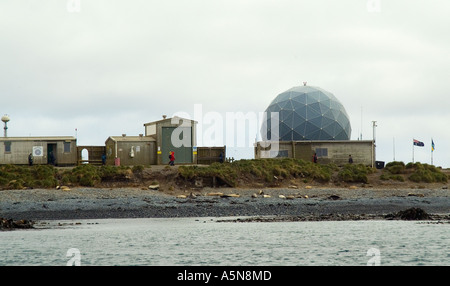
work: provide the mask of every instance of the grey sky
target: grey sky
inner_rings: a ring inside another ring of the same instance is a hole
[[[194,104],[202,104],[203,112],[262,112],[276,95],[305,81],[333,93],[345,106],[352,125],[352,139],[372,139],[372,120],[376,120],[377,160],[393,161],[395,139],[395,159],[406,162],[412,161],[412,138],[424,141],[425,147],[415,147],[415,160],[430,163],[430,143],[432,136],[436,145],[433,163],[448,168],[450,164],[450,134],[447,130],[450,123],[450,52],[450,17],[450,2],[443,0],[424,1],[380,0],[380,12],[369,11],[367,0],[326,1],[314,0],[271,1],[257,0],[167,0],[163,1],[79,0],[81,10],[70,12],[66,5],[71,0],[2,0],[0,4],[0,114],[10,114],[9,136],[74,135],[77,127],[79,145],[102,145],[109,135],[144,133],[143,124],[180,111],[193,114]]]

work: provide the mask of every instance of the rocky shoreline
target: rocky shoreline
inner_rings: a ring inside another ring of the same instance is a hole
[[[0,216],[14,221],[23,220],[33,221],[44,220],[69,220],[115,218],[162,218],[185,217],[249,217],[258,222],[263,216],[265,221],[299,221],[385,219],[403,219],[396,214],[411,208],[422,209],[428,216],[428,220],[441,221],[450,220],[450,195],[448,189],[405,189],[401,190],[385,189],[314,188],[306,189],[266,189],[262,190],[225,188],[221,189],[205,189],[183,194],[162,192],[157,190],[137,188],[116,188],[112,189],[90,188],[77,188],[69,190],[38,189],[28,190],[12,190],[0,191]]]
[[[4,230],[21,229],[28,229],[33,228],[34,224],[34,221],[28,220],[19,220],[15,221],[12,219],[8,219],[0,217],[0,230]]]

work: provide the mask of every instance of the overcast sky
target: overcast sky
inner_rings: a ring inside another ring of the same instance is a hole
[[[356,0],[334,1],[308,0],[159,0],[155,1],[145,0],[1,0],[0,5],[0,114],[10,114],[8,136],[78,135],[78,145],[103,145],[108,136],[121,134],[136,135],[144,132],[143,124],[160,119],[163,114],[171,116],[177,112],[185,112],[194,117],[194,104],[200,104],[203,114],[215,112],[224,116],[228,112],[261,113],[277,95],[305,81],[333,93],[345,107],[352,124],[352,139],[372,139],[372,120],[376,121],[377,160],[389,162],[395,159],[406,163],[412,160],[413,138],[424,142],[426,147],[414,147],[415,161],[430,163],[432,137],[437,147],[433,155],[435,165],[450,167],[450,0]],[[246,155],[231,146],[227,151],[230,156],[254,158],[250,147]]]

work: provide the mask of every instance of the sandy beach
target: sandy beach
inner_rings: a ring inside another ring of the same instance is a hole
[[[119,218],[193,217],[266,216],[283,217],[298,220],[338,220],[361,219],[384,219],[388,215],[410,208],[420,208],[430,214],[433,219],[448,220],[450,216],[450,193],[447,188],[421,189],[336,188],[317,187],[301,188],[248,189],[232,188],[205,188],[193,192],[171,193],[142,188],[75,188],[68,190],[45,189],[11,190],[0,191],[0,217],[13,219],[46,220]]]

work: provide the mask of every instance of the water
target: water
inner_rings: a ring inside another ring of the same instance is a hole
[[[176,218],[174,219],[112,219],[50,222],[49,228],[41,229],[8,231],[0,232],[0,265],[62,265],[79,263],[83,265],[201,265],[251,266],[260,265],[365,265],[369,264],[390,265],[450,265],[450,223],[441,224],[409,221],[334,221],[312,222],[269,222],[243,223],[217,222],[217,218]],[[69,248],[74,250],[67,256]],[[60,222],[64,226],[54,226]]]

